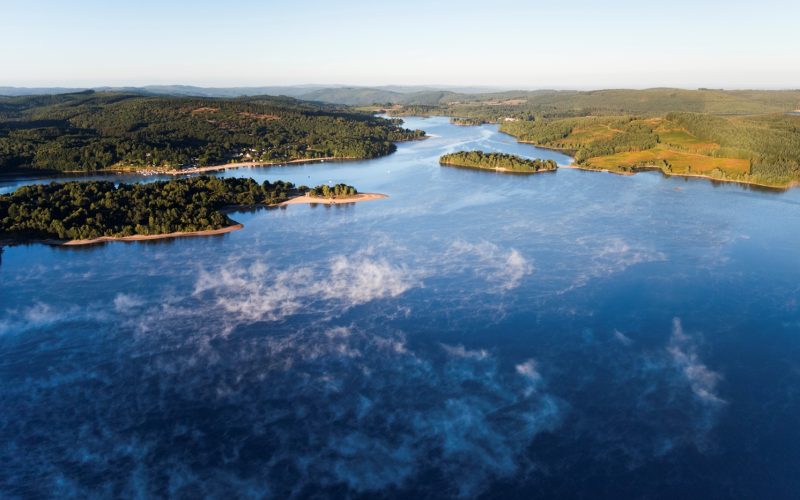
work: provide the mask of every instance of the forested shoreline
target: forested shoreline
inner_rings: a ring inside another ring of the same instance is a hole
[[[519,141],[563,151],[574,156],[576,166],[586,169],[631,173],[648,169],[657,169],[668,175],[686,175],[786,189],[800,183],[800,116],[795,111],[800,103],[800,90],[781,91],[655,88],[639,90],[622,89],[589,91],[515,91],[468,95],[454,94],[442,97],[434,104],[412,102],[385,107],[391,116],[404,116],[412,114],[449,116],[454,124],[466,125],[486,123],[497,123],[502,131],[516,137]]]
[[[800,116],[775,110],[793,110],[800,91],[726,91],[712,90],[650,89],[638,90],[504,92],[488,94],[437,94],[418,102],[360,109],[282,97],[221,98],[154,96],[139,94],[89,91],[70,94],[0,97],[0,176],[47,171],[94,171],[108,169],[133,169],[145,174],[211,171],[230,165],[276,164],[324,159],[368,159],[394,152],[396,141],[424,138],[424,131],[403,129],[401,120],[372,116],[379,108],[394,115],[421,114],[446,114],[455,125],[499,124],[501,131],[538,146],[562,150],[574,156],[577,167],[626,173],[655,168],[669,175],[688,175],[783,188],[800,183]]]
[[[399,119],[388,120],[337,106],[301,101],[284,97],[222,98],[174,97],[87,91],[73,94],[14,97],[0,97],[0,173],[30,168],[63,171],[91,171],[113,168],[184,168],[248,161],[274,162],[320,158],[348,158],[367,159],[389,154],[396,149],[394,142],[423,138],[425,132],[403,129]]]
[[[11,193],[0,196],[0,239],[19,240],[51,239],[64,240],[87,240],[105,237],[125,237],[216,230],[235,224],[225,213],[227,207],[243,207],[273,206],[303,194],[330,199],[354,195],[358,192],[354,187],[344,184],[311,188],[281,181],[260,183],[248,178],[223,178],[200,176],[167,181],[116,185],[112,182],[100,181],[55,183],[24,186]]]
[[[800,117],[785,115],[763,115],[752,117],[720,117],[702,113],[672,112],[663,117],[609,116],[504,122],[499,130],[514,136],[521,141],[565,151],[574,156],[577,165],[584,168],[632,173],[642,169],[655,168],[666,174],[700,176],[714,179],[779,187],[791,186],[800,179]]]

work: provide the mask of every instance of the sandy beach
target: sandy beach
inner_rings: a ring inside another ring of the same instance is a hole
[[[237,223],[220,229],[189,232],[176,232],[164,234],[146,235],[136,235],[121,237],[105,237],[83,240],[40,240],[45,243],[60,246],[80,246],[119,241],[127,242],[165,239],[185,237],[197,237],[224,234],[244,228],[242,224]],[[353,203],[388,198],[388,196],[380,193],[360,193],[354,196],[343,198],[323,198],[307,196],[297,196],[274,206],[282,206],[298,204],[318,204],[333,205]]]
[[[388,198],[388,195],[377,193],[361,193],[350,197],[328,198],[324,198],[308,196],[299,196],[278,204],[278,206],[284,206],[298,204],[323,204],[332,205],[352,203]]]
[[[349,161],[363,159],[355,157],[323,157],[325,158],[302,159],[266,162],[240,162],[200,167],[196,167],[185,169],[179,169],[167,170],[159,173],[167,175],[179,175],[218,171],[222,171],[230,169],[253,167],[275,166],[293,164],[309,163],[329,161]]]
[[[185,237],[206,236],[222,234],[241,229],[245,226],[238,223],[221,229],[189,232],[176,232],[164,234],[148,235],[136,235],[121,237],[103,237],[85,240],[70,240],[66,241],[52,240],[46,240],[47,243],[63,246],[74,246],[89,245],[107,242],[118,241],[141,241]]]

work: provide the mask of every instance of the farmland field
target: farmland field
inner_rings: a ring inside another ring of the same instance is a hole
[[[660,167],[668,173],[683,174],[709,174],[717,168],[729,176],[734,176],[750,173],[750,161],[745,159],[715,157],[694,153],[689,153],[675,150],[660,144],[655,148],[642,151],[632,151],[591,158],[587,160],[585,166],[612,170],[622,167],[653,166]]]

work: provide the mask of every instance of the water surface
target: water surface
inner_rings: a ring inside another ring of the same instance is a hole
[[[529,498],[533,495],[594,498],[707,496],[793,498],[799,490],[800,409],[800,190],[777,193],[646,173],[628,177],[567,169],[524,177],[438,166],[439,155],[461,149],[478,149],[570,161],[565,155],[516,143],[493,126],[455,127],[442,118],[411,119],[406,126],[427,130],[431,139],[401,145],[394,155],[370,161],[232,170],[219,174],[311,185],[343,182],[391,196],[385,200],[335,207],[299,205],[231,214],[245,229],[221,236],[64,249],[35,244],[4,249],[0,271],[0,497],[156,496],[271,497],[341,496]],[[25,182],[29,180],[0,185],[5,192]]]

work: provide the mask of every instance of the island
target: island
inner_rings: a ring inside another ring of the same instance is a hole
[[[557,164],[554,160],[546,159],[529,159],[514,155],[502,153],[487,153],[480,151],[461,151],[442,155],[439,160],[440,165],[473,168],[501,172],[530,174],[557,170]]]
[[[488,123],[484,120],[479,118],[457,117],[450,117],[450,123],[454,125],[461,126],[477,126],[482,125]]]
[[[0,243],[7,244],[34,241],[63,245],[89,244],[117,240],[126,241],[220,234],[243,227],[229,218],[225,212],[242,208],[283,206],[297,200],[301,203],[348,203],[377,199],[385,196],[374,193],[359,193],[354,187],[344,184],[318,186],[311,188],[281,181],[260,183],[248,178],[223,178],[198,176],[148,183],[120,184],[104,181],[72,182],[28,185],[0,197]]]

